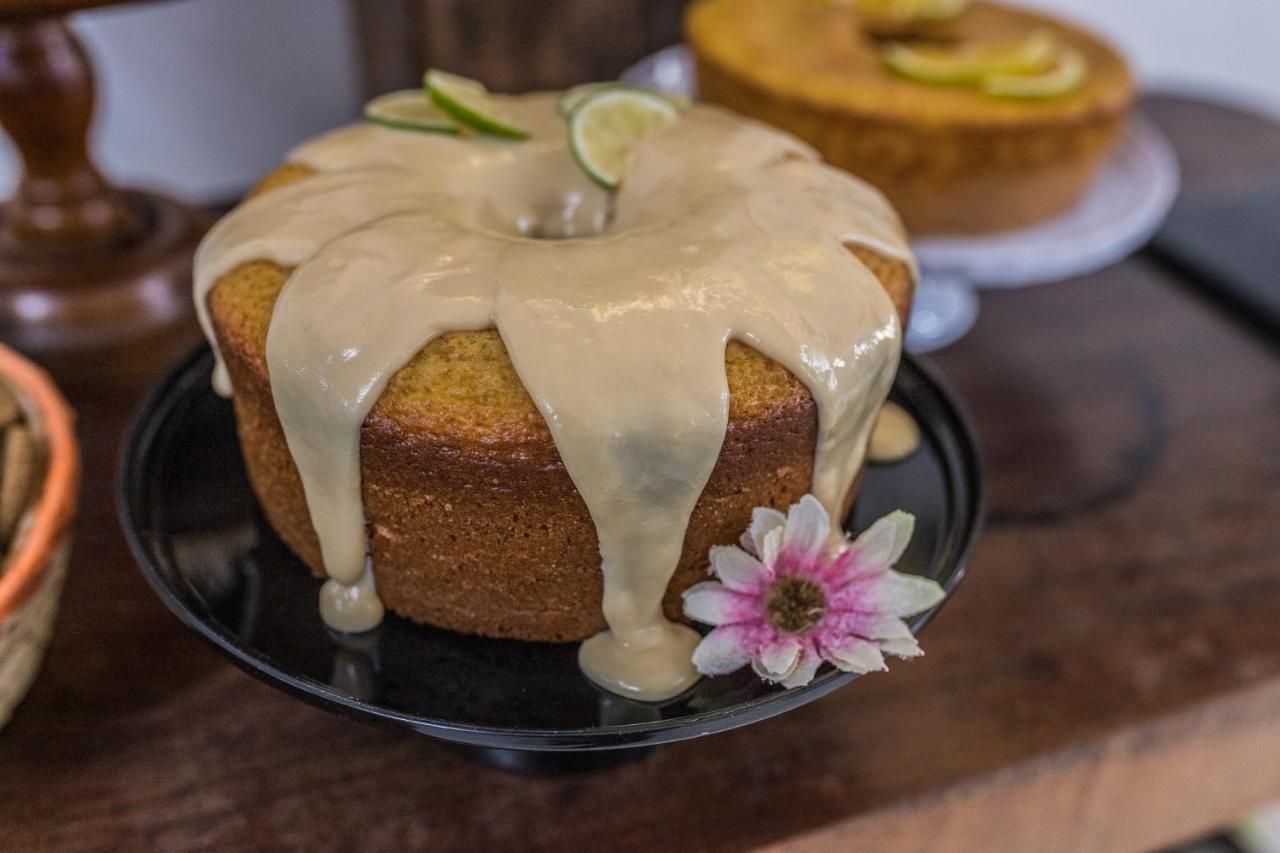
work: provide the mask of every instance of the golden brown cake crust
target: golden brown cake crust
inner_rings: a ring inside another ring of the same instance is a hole
[[[815,145],[827,160],[860,176],[883,190],[913,233],[980,233],[1018,227],[1055,215],[1076,202],[1121,132],[1134,96],[1132,77],[1123,59],[1104,42],[1082,30],[1045,16],[980,1],[947,27],[944,37],[956,40],[1005,40],[1046,28],[1086,57],[1090,72],[1079,90],[1057,98],[1034,100],[992,98],[968,87],[936,86],[903,79],[882,67],[874,39],[862,32],[849,8],[823,0],[698,0],[686,17],[686,36],[695,56],[701,97],[784,128]]]
[[[519,380],[496,330],[449,333],[434,340],[394,376],[361,430],[361,464],[366,518],[378,590],[387,607],[416,621],[469,633],[532,640],[579,640],[603,628],[598,546],[590,516],[561,462],[546,424]],[[731,416],[721,455],[691,519],[683,555],[664,604],[669,617],[680,617],[679,593],[705,576],[709,546],[737,541],[755,505],[787,506],[809,490],[816,437],[816,407],[806,388],[785,369],[742,344],[732,341],[725,352]],[[320,576],[323,567],[301,487],[272,400],[264,350],[271,311],[289,272],[273,264],[253,261],[234,270],[217,282],[209,297],[211,317],[233,384],[239,434],[250,477],[267,517],[282,539]],[[855,252],[880,278],[903,317],[909,307],[913,282],[906,266],[858,248]],[[306,170],[287,166],[260,184],[260,192],[306,176]]]

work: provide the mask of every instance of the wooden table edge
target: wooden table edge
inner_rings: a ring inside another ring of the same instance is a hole
[[[1151,849],[1218,828],[1224,814],[1241,816],[1280,793],[1280,682],[1242,690],[1005,768],[940,792],[934,792],[758,850],[779,852],[852,850],[944,851],[1127,851]],[[1044,831],[1071,827],[1074,833],[1046,839]]]

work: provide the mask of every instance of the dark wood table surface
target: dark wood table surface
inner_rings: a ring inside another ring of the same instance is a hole
[[[440,744],[360,725],[294,701],[235,669],[180,626],[146,587],[118,532],[112,493],[119,437],[133,403],[164,365],[158,362],[119,385],[68,388],[79,413],[87,471],[71,573],[44,673],[0,739],[0,850],[216,849],[385,850],[393,849],[738,850],[782,843],[798,849],[1135,851],[1178,840],[1235,818],[1280,792],[1280,364],[1276,345],[1148,257],[1140,255],[1108,270],[1059,285],[983,294],[980,321],[969,336],[934,359],[972,411],[989,467],[992,511],[965,584],[923,637],[927,657],[863,679],[816,704],[747,729],[663,748],[641,760],[596,773],[551,777],[517,776],[477,764]],[[1280,127],[1225,108],[1157,97],[1145,105],[1180,151],[1186,190],[1243,187],[1280,174]]]

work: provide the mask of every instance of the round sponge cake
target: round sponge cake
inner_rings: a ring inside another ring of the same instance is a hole
[[[415,621],[473,634],[541,641],[578,641],[604,629],[599,549],[591,517],[561,461],[546,424],[519,379],[496,330],[449,333],[433,340],[394,376],[362,426],[360,448],[365,516],[377,587],[386,606]],[[724,356],[730,396],[729,424],[720,456],[691,518],[680,563],[668,589],[664,607],[669,618],[680,618],[680,592],[706,576],[708,548],[737,541],[756,506],[784,508],[809,490],[817,431],[816,407],[808,390],[791,373],[742,343],[730,342]],[[208,299],[212,323],[234,386],[238,429],[249,475],[271,526],[318,576],[323,576],[319,547],[298,476],[275,409],[267,368],[266,339],[274,304],[290,271],[265,261],[241,265],[217,281]],[[904,322],[915,285],[908,265],[861,248],[850,249],[879,278]],[[259,193],[308,176],[307,168],[286,165],[261,183]]]
[[[827,161],[859,176],[884,192],[912,233],[982,233],[1022,227],[1069,209],[1086,189],[1123,128],[1134,96],[1134,84],[1124,58],[1097,36],[1047,16],[987,2],[975,2],[955,20],[933,26],[923,43],[1002,43],[1045,31],[1086,58],[1089,74],[1076,91],[1045,99],[996,98],[966,86],[932,85],[902,78],[886,68],[878,55],[883,42],[860,26],[850,5],[821,0],[700,0],[691,5],[685,21],[686,38],[695,57],[701,98],[785,129],[815,146]]]

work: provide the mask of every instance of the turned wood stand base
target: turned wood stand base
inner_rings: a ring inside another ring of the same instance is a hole
[[[101,0],[76,4],[0,2],[0,122],[22,157],[23,175],[16,192],[0,209],[0,339],[38,359],[65,382],[134,372],[119,354],[127,351],[150,361],[167,358],[187,338],[161,346],[177,330],[191,325],[190,266],[195,246],[208,224],[203,216],[165,197],[112,188],[94,167],[86,146],[94,100],[92,72],[87,54],[59,14],[73,7],[101,4]]]

